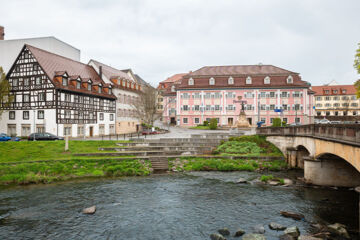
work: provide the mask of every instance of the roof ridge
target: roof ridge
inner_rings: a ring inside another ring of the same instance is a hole
[[[30,47],[43,52],[57,56],[64,59],[69,60],[73,62],[79,63],[86,66],[90,66],[87,64],[83,63],[79,61],[77,61],[73,59],[59,55],[60,54],[53,53],[40,48],[35,47],[29,44],[25,44],[26,47]]]
[[[98,61],[94,59],[90,59],[89,62],[93,61],[94,62],[99,64],[100,65],[108,67],[118,71],[124,72],[122,70],[115,68],[109,65]],[[125,71],[124,73],[126,74]]]

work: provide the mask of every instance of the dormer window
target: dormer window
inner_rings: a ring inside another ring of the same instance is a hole
[[[100,84],[98,88],[98,93],[101,93],[102,91],[102,86]]]
[[[344,94],[346,94],[346,89],[343,89],[342,92]]]
[[[109,86],[108,93],[108,94],[112,94],[112,90]]]
[[[192,78],[191,77],[188,81],[188,85],[194,85],[194,79]]]
[[[215,85],[215,80],[212,76],[209,80],[209,85]]]
[[[124,79],[122,82],[122,86],[125,87],[126,85],[126,81]]]
[[[233,77],[230,76],[228,79],[228,83],[229,85],[233,85],[234,84],[234,80]]]
[[[264,79],[264,84],[270,84],[270,77],[268,76],[267,75]]]
[[[76,83],[76,88],[79,89],[81,88],[81,83],[82,82],[78,81]]]
[[[171,88],[171,92],[175,92],[175,86],[172,86]]]
[[[64,77],[62,79],[62,84],[63,86],[67,86],[68,84],[68,79]]]
[[[288,84],[292,84],[293,82],[293,78],[290,74],[287,78],[287,82]]]
[[[252,79],[249,75],[246,79],[246,84],[252,84]]]
[[[89,81],[87,87],[88,92],[89,91],[93,90],[92,89],[92,85]]]

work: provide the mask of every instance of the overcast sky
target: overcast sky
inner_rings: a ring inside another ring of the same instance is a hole
[[[303,79],[314,85],[321,85],[333,80],[343,84],[351,84],[359,77],[353,67],[353,62],[357,44],[360,40],[360,0],[243,0],[202,0],[130,0],[126,1],[112,0],[91,0],[85,1],[65,0],[59,1],[37,0],[10,1],[0,0],[1,11],[0,24],[5,26],[6,39],[48,36],[54,36],[80,49],[83,63],[92,58],[120,69],[129,68],[153,85],[176,73],[193,71],[203,66],[212,65],[270,64],[300,73]]]

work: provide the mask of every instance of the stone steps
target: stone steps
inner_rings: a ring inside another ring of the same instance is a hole
[[[148,159],[150,160],[152,167],[154,173],[164,172],[168,171],[169,168],[168,161],[167,157],[152,157]]]

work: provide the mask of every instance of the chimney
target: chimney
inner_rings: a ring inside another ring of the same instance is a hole
[[[4,27],[2,26],[0,26],[0,40],[4,40],[5,32],[4,31]]]
[[[99,75],[102,80],[102,66],[99,66]]]

